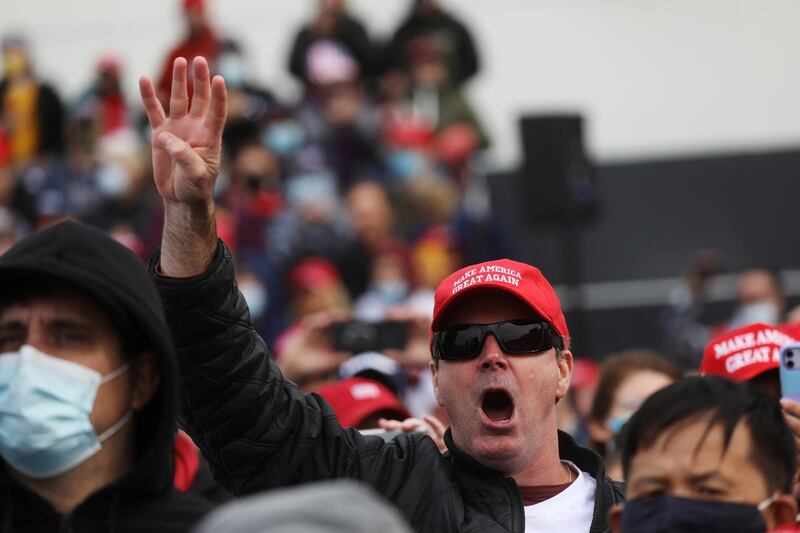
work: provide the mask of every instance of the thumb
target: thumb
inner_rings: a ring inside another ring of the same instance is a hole
[[[201,158],[187,142],[168,132],[163,132],[158,135],[157,140],[160,145],[165,149],[170,156],[179,166],[185,175],[192,177],[196,177],[201,176],[204,172],[205,166]]]

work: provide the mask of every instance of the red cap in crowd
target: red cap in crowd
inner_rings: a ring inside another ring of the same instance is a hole
[[[378,413],[385,412],[393,413],[398,419],[404,419],[410,416],[407,410],[400,401],[387,387],[376,381],[364,378],[356,377],[345,379],[330,385],[321,388],[317,391],[333,408],[341,425],[345,427],[357,427],[367,418]]]
[[[700,375],[718,375],[739,382],[751,380],[758,375],[770,370],[779,368],[780,350],[783,344],[798,341],[781,327],[760,323],[754,323],[749,325],[729,331],[713,339],[706,345],[700,369]]]
[[[341,284],[341,277],[336,267],[329,261],[323,258],[316,257],[312,257],[303,260],[299,263],[289,272],[288,279],[291,286],[297,290],[307,290]]]
[[[194,10],[198,11],[202,13],[205,11],[205,0],[182,0],[182,6],[185,11]]]
[[[432,330],[437,331],[440,327],[441,316],[458,297],[476,290],[495,289],[503,291],[517,297],[553,326],[565,340],[570,337],[558,297],[550,284],[539,269],[526,264],[506,259],[501,259],[468,266],[457,271],[443,280],[436,289],[433,315]]]

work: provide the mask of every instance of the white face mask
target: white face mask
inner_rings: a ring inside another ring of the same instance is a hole
[[[128,410],[114,425],[100,435],[96,434],[89,418],[99,386],[120,376],[129,369],[130,363],[125,364],[105,376],[84,366],[48,355],[29,345],[24,345],[16,352],[0,354],[0,455],[15,469],[31,478],[44,479],[54,477],[75,468],[101,450],[101,443],[121,429],[131,419],[132,411]]]
[[[777,305],[768,301],[756,302],[740,306],[734,314],[730,322],[729,329],[734,329],[758,322],[774,325],[780,321],[780,312]]]

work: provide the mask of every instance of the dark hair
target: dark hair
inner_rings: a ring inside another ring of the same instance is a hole
[[[628,377],[637,372],[644,371],[650,371],[662,374],[676,380],[682,376],[682,370],[670,360],[660,353],[653,350],[641,349],[631,349],[610,356],[603,360],[599,368],[599,379],[589,415],[590,419],[602,425],[611,411],[617,390]]]
[[[0,311],[14,305],[25,304],[33,300],[47,298],[67,290],[75,290],[84,295],[104,311],[119,338],[120,346],[120,353],[124,361],[129,361],[145,350],[140,335],[136,335],[131,317],[123,316],[124,312],[120,309],[112,309],[90,293],[79,286],[62,279],[44,275],[32,274],[15,277],[14,282],[0,288]]]
[[[752,388],[715,376],[695,376],[682,379],[652,395],[631,418],[622,433],[622,462],[624,474],[628,478],[632,459],[640,449],[650,447],[662,434],[678,431],[688,424],[708,417],[705,433],[696,446],[698,451],[711,431],[715,426],[721,426],[724,433],[724,453],[727,449],[734,430],[740,422],[744,421],[749,429],[751,445],[750,456],[753,462],[762,473],[770,492],[781,491],[790,494],[797,461],[793,435],[784,418],[782,410],[777,400]]]

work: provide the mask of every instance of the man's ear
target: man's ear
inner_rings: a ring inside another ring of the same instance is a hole
[[[797,501],[792,495],[786,494],[780,494],[764,513],[770,529],[785,525],[794,525],[797,517],[798,509]],[[773,520],[769,521],[771,517]]]
[[[440,407],[444,407],[440,396],[439,383],[439,374],[438,370],[434,361],[430,361],[429,366],[430,370],[432,374],[432,379],[435,397],[437,403]]]
[[[609,510],[608,517],[608,521],[610,529],[612,533],[621,533],[621,522],[623,510],[623,504],[616,504]]]
[[[556,392],[556,398],[559,399],[565,396],[568,391],[571,379],[573,368],[573,356],[569,350],[563,350],[561,353],[561,360],[557,359],[558,371],[559,374]]]
[[[131,408],[136,411],[140,410],[148,404],[158,389],[160,381],[160,376],[159,369],[155,354],[151,352],[144,352],[133,361],[131,367],[132,387]]]

